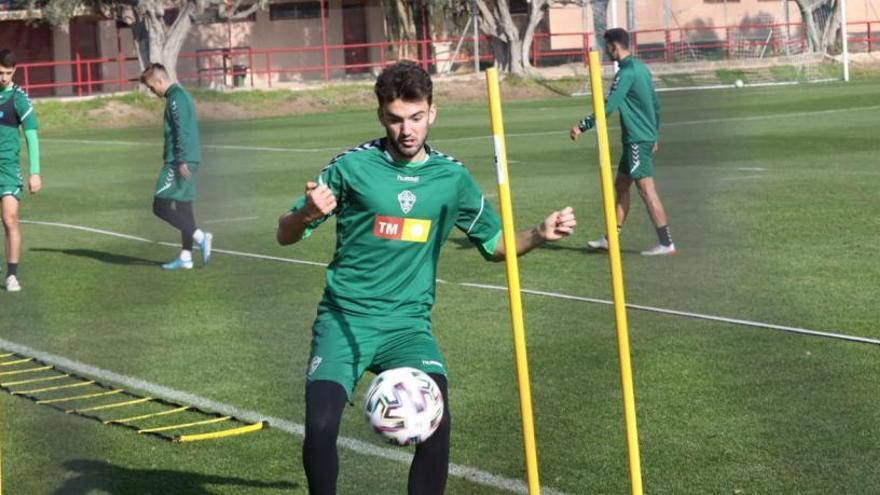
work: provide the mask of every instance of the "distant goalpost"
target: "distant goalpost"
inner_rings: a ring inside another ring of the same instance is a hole
[[[639,57],[639,46],[663,45],[664,60],[650,64],[657,92],[699,89],[789,85],[849,80],[849,52],[845,0],[839,0],[837,9],[817,8],[812,14],[817,34],[810,37],[805,24],[770,23],[720,28],[680,28],[680,40],[666,40],[662,32],[638,34],[638,44],[633,51]],[[571,96],[583,96],[589,94],[589,80],[583,87]],[[605,71],[605,76],[610,77],[612,73],[609,66]],[[718,36],[720,30],[724,31],[724,40]],[[610,16],[612,25],[616,24],[614,16]],[[649,62],[649,51],[643,50]],[[678,24],[673,13],[672,18]]]

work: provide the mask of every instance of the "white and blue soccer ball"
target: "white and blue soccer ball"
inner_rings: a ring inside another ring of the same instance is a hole
[[[387,370],[376,376],[366,392],[364,402],[364,411],[366,419],[374,431],[391,442],[400,445],[410,445],[425,441],[436,431],[443,417],[444,405],[442,394],[436,383],[429,375],[418,369],[405,367]]]
[[[737,88],[743,88],[745,84],[742,79],[738,79],[734,82],[734,86]]]

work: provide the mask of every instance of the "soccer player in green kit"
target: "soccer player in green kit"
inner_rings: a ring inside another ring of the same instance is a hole
[[[450,417],[445,363],[431,332],[431,309],[434,303],[436,267],[442,245],[454,226],[466,234],[486,260],[498,261],[505,259],[499,219],[464,166],[455,159],[428,146],[425,142],[436,115],[430,76],[415,63],[404,61],[385,68],[374,86],[379,105],[378,117],[387,135],[337,155],[313,182],[306,183],[305,193],[279,221],[277,239],[283,245],[297,243],[332,215],[336,215],[336,250],[326,273],[326,286],[313,329],[305,395],[306,413],[303,461],[311,495],[335,494],[338,469],[336,445],[342,412],[358,380],[368,370],[375,373],[398,367],[413,367],[428,373],[440,387],[446,406],[441,424],[431,438],[417,445],[408,480],[408,493],[422,495],[444,493],[449,461]],[[536,226],[516,233],[517,256],[526,253],[547,241],[554,241],[572,234],[576,221],[571,207],[554,212]]]
[[[655,247],[640,254],[648,256],[671,255],[678,253],[671,239],[666,213],[656,189],[652,175],[653,161],[652,156],[659,148],[657,141],[659,129],[659,103],[654,89],[650,72],[645,64],[633,57],[629,51],[630,42],[628,33],[622,28],[614,28],[606,31],[604,35],[606,52],[610,59],[618,63],[619,67],[606,100],[606,116],[610,117],[619,108],[622,132],[623,150],[615,182],[618,231],[622,228],[629,212],[630,202],[630,186],[635,182],[640,195],[645,203],[657,234],[659,242]],[[594,116],[590,115],[571,128],[570,136],[573,141],[582,133],[595,127]],[[588,242],[589,247],[595,249],[608,249],[607,237],[603,237],[598,240]]]
[[[5,249],[7,264],[7,272],[5,282],[5,289],[10,292],[21,291],[21,286],[16,275],[21,251],[21,235],[18,216],[23,184],[19,159],[20,148],[19,127],[23,129],[28,150],[29,170],[28,184],[31,193],[37,193],[41,188],[39,146],[37,132],[38,125],[33,106],[24,91],[13,82],[17,59],[11,51],[4,49],[0,51],[0,208],[5,234]]]
[[[192,204],[196,195],[196,176],[201,158],[197,117],[192,97],[178,84],[171,80],[165,68],[160,64],[153,64],[141,74],[141,80],[155,95],[166,99],[164,118],[164,164],[156,185],[153,207],[154,214],[179,230],[182,238],[182,249],[179,257],[161,266],[164,270],[193,269],[192,253],[194,240],[200,246],[202,265],[207,265],[211,254],[213,234],[197,229]]]

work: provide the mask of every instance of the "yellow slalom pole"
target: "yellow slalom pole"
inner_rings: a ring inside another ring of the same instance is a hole
[[[530,495],[539,494],[540,490],[528,368],[523,318],[513,215],[508,176],[505,138],[503,126],[497,68],[490,68],[486,71],[492,133],[493,134],[499,198],[506,266],[517,375],[518,381],[528,488]]]
[[[609,261],[611,275],[623,399],[632,495],[639,495],[643,494],[641,475],[638,437],[627,322],[622,270],[610,158],[610,153],[601,74],[601,66],[598,52],[589,52],[589,65],[590,79],[597,134],[600,163],[600,173],[608,243]]]

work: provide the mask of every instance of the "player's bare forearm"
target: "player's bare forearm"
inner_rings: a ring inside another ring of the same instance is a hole
[[[536,226],[515,233],[517,257],[521,256],[527,253],[545,243],[546,239],[542,238],[539,233],[539,228]],[[495,248],[491,261],[499,262],[505,260],[505,248],[502,236]]]
[[[336,198],[330,189],[325,185],[320,185],[310,181],[306,185],[302,207],[294,211],[285,214],[280,218],[276,237],[280,245],[288,245],[293,244],[301,240],[308,227],[317,221],[331,214],[337,206]]]
[[[296,212],[287,212],[280,217],[278,221],[278,227],[276,235],[277,240],[280,245],[289,245],[294,244],[303,238],[303,236],[310,222],[301,210]]]
[[[542,222],[534,227],[517,232],[515,236],[517,256],[522,256],[549,241],[556,241],[572,234],[576,223],[572,207],[566,207],[561,210],[553,212]],[[501,261],[505,259],[505,250],[503,242],[499,242],[496,246],[493,254],[492,261]]]

